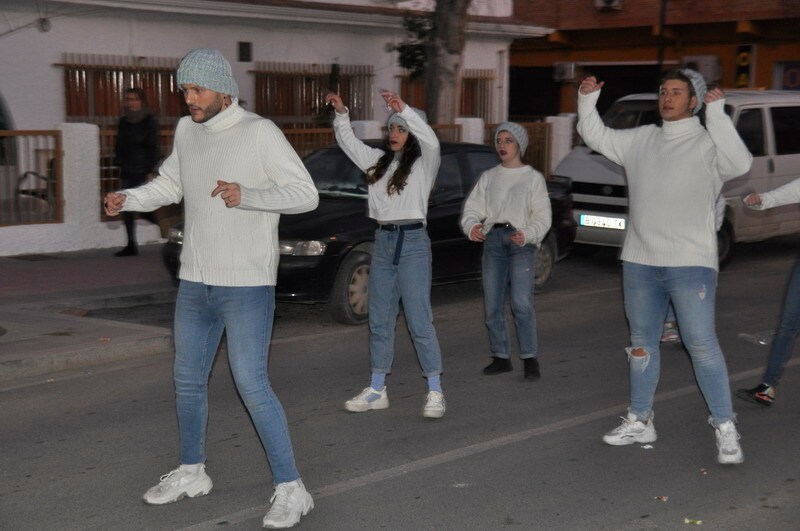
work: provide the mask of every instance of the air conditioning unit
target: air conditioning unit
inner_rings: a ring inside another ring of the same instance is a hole
[[[718,83],[722,76],[722,70],[720,57],[715,55],[699,55],[695,56],[683,56],[681,59],[681,68],[690,68],[700,73],[704,78],[707,83],[712,84]]]
[[[615,10],[621,10],[623,6],[623,0],[594,0],[594,5],[596,9],[604,11]]]
[[[554,81],[572,81],[576,80],[577,72],[577,64],[574,62],[557,62],[553,64],[553,77]]]

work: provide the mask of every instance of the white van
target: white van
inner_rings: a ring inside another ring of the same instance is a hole
[[[776,236],[800,232],[800,205],[790,205],[762,211],[745,208],[740,198],[751,192],[763,193],[800,177],[800,92],[786,91],[728,90],[726,94],[725,109],[754,158],[750,172],[724,184],[722,191],[726,203],[723,223],[718,235],[720,264],[724,265],[731,257],[734,243],[761,240]],[[554,175],[571,178],[574,203],[574,215],[578,225],[575,243],[622,247],[628,222],[626,178],[622,168],[585,146],[577,146],[554,170]],[[620,98],[603,117],[604,123],[611,128],[626,129],[659,121],[656,94],[638,94]]]

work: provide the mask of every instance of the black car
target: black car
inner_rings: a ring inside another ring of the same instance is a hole
[[[356,167],[337,145],[314,151],[303,160],[320,193],[318,209],[302,214],[281,216],[279,227],[280,255],[275,299],[282,302],[327,303],[333,317],[341,323],[358,324],[366,321],[369,271],[376,222],[367,217],[367,186],[363,172]],[[461,230],[459,222],[464,201],[482,172],[501,163],[492,147],[477,144],[442,142],[441,147],[441,165],[430,199],[427,219],[433,258],[433,284],[439,284],[480,278],[482,246],[467,239]],[[541,289],[550,277],[555,262],[570,252],[577,227],[573,217],[570,184],[566,178],[547,182],[553,213],[552,227],[539,250],[535,272],[535,289]],[[182,239],[182,224],[171,230],[162,255],[167,266],[176,276]],[[367,141],[370,146],[382,146],[382,141]]]

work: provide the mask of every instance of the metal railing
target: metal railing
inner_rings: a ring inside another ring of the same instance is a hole
[[[0,226],[22,225],[44,223],[63,223],[62,142],[61,131],[0,131]]]

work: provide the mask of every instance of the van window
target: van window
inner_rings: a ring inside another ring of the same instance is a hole
[[[603,120],[606,126],[615,129],[628,129],[644,125],[652,124],[657,122],[659,118],[657,103],[655,100],[640,101],[632,100],[617,103],[604,115]]]
[[[771,111],[777,155],[795,154],[800,153],[800,107],[773,107]]]
[[[762,109],[745,109],[740,113],[736,127],[740,136],[753,156],[765,156],[764,141],[764,134]]]

